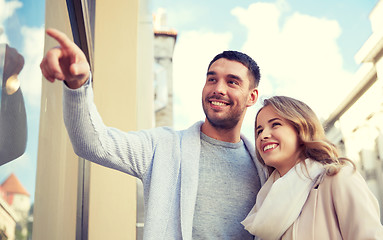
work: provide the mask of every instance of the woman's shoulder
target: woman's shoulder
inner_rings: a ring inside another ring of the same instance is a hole
[[[360,175],[356,168],[350,164],[346,164],[344,165],[340,165],[339,167],[339,171],[331,177],[334,177],[334,179],[348,178],[352,178],[358,176],[356,175]]]
[[[336,174],[331,175],[324,173],[322,183],[320,183],[326,185],[329,187],[333,190],[338,191],[343,188],[342,192],[343,191],[347,189],[351,191],[354,189],[367,187],[366,181],[365,180],[355,167],[349,164],[345,164],[347,165],[343,165],[339,166],[339,170]]]

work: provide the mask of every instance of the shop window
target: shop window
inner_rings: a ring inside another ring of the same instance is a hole
[[[31,239],[31,226],[33,222],[33,210],[37,159],[41,91],[41,75],[39,64],[42,58],[44,44],[45,0],[24,1],[16,0],[0,0],[0,85],[1,89],[0,96],[0,205],[1,216],[6,216],[0,219],[0,239]]]

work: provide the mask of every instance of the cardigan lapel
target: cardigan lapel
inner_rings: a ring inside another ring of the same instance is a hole
[[[197,194],[198,186],[200,151],[200,129],[203,122],[201,121],[196,123],[184,132],[184,134],[181,140],[181,196],[180,209],[182,238],[185,240],[192,240],[192,230],[194,213]],[[243,136],[241,136],[247,148],[255,163],[262,186],[266,180],[265,172],[267,170],[260,164],[255,155],[254,146]]]
[[[184,135],[181,140],[181,199],[180,206],[181,224],[182,238],[187,240],[192,239],[192,229],[194,212],[198,186],[199,169],[200,149],[200,129],[203,122],[198,122],[185,131]]]

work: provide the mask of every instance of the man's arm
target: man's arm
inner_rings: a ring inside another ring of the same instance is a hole
[[[141,131],[139,132],[125,132],[105,125],[94,104],[90,72],[90,67],[84,54],[79,47],[70,40],[65,34],[53,29],[48,29],[47,34],[59,42],[60,46],[51,49],[47,52],[40,65],[42,73],[47,80],[51,82],[58,80],[65,81],[63,88],[63,100],[64,122],[74,150],[77,155],[83,158],[106,167],[118,170],[140,178],[145,172],[152,160],[153,156],[153,139],[150,133]]]
[[[158,131],[129,131],[127,132],[111,127],[105,125],[101,117],[93,100],[93,93],[91,81],[87,81],[83,86],[77,89],[71,89],[63,85],[63,100],[64,122],[75,153],[79,156],[83,158],[106,167],[118,170],[136,177],[142,178],[152,161],[156,145],[160,138]]]

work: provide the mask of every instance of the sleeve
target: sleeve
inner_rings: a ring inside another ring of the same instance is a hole
[[[343,167],[340,172],[333,177],[332,190],[333,201],[340,229],[343,239],[353,239],[357,240],[368,239],[383,239],[383,227],[380,221],[380,213],[378,201],[368,187],[365,181],[361,175],[350,167]]]
[[[91,82],[89,79],[81,88],[73,90],[63,84],[63,100],[64,122],[74,150],[77,155],[83,158],[104,166],[121,171],[141,179],[153,158],[156,143],[151,131],[125,132],[115,128],[105,126],[99,114],[93,101],[93,94]]]

